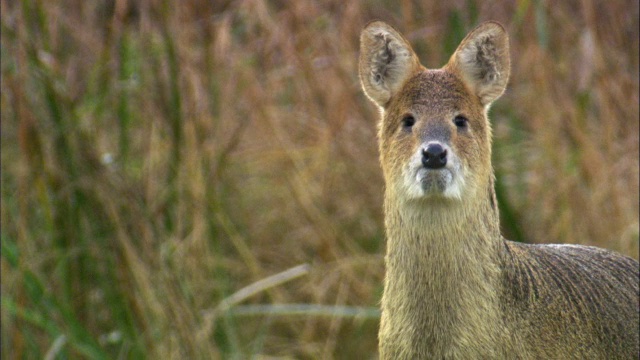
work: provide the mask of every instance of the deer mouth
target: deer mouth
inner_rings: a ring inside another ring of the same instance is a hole
[[[435,170],[431,169],[421,168],[416,172],[415,179],[420,186],[425,195],[430,194],[439,194],[444,193],[453,182],[453,174],[451,170],[447,168],[444,168]]]
[[[412,167],[410,166],[405,173],[403,186],[405,194],[409,199],[423,199],[435,197],[447,198],[461,200],[465,185],[465,181],[462,170],[456,163],[453,163],[438,169],[430,169],[416,164]]]

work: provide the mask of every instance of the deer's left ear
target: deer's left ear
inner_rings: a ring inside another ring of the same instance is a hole
[[[485,107],[502,95],[506,87],[510,73],[509,42],[508,36],[502,25],[496,22],[485,22],[469,33],[461,43],[450,59],[445,68],[458,74],[466,85],[473,91]]]

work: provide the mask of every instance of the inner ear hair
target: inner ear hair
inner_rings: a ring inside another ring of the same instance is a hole
[[[508,81],[510,70],[510,66],[508,36],[502,26],[495,22],[487,22],[475,29],[463,40],[450,61],[451,66],[459,73],[465,82],[475,93],[484,105],[488,105],[503,93]]]
[[[489,34],[485,34],[472,42],[469,46],[462,50],[460,54],[460,59],[462,64],[469,68],[470,72],[474,79],[480,81],[484,84],[490,83],[496,80],[500,77],[500,65],[498,64],[497,51],[495,44],[495,39]]]
[[[379,106],[384,107],[393,95],[397,93],[405,82],[420,66],[418,59],[410,45],[399,32],[389,25],[380,21],[374,21],[366,26],[362,31],[361,38],[359,69],[359,74],[363,88],[368,97]]]

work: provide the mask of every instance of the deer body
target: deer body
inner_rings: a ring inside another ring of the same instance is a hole
[[[360,77],[365,94],[381,109],[382,119],[379,125],[380,158],[385,180],[385,224],[387,235],[386,271],[379,338],[381,359],[534,359],[637,358],[639,349],[638,320],[638,261],[598,248],[573,245],[527,245],[507,241],[501,237],[491,161],[491,131],[487,116],[488,107],[505,90],[510,70],[507,35],[501,25],[493,22],[484,23],[465,38],[443,69],[429,70],[423,67],[409,44],[399,32],[382,21],[368,23],[361,35]]]

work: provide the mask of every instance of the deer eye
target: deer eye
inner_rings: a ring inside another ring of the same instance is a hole
[[[405,129],[409,130],[412,128],[416,121],[413,115],[405,115],[402,120],[402,127]]]
[[[465,117],[461,115],[457,115],[454,119],[453,121],[457,128],[466,128],[468,124],[468,119]]]

